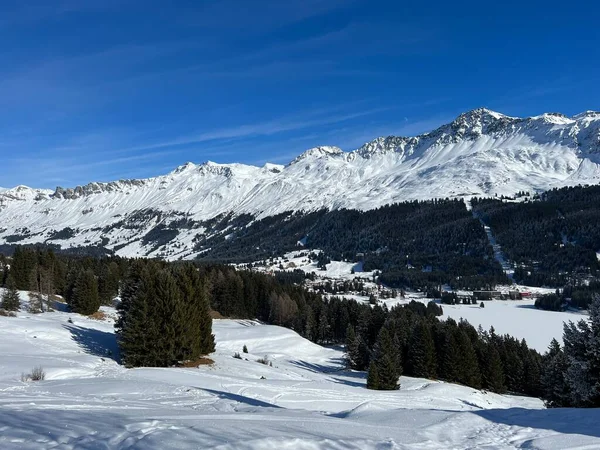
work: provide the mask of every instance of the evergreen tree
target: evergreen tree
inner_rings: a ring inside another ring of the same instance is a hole
[[[589,321],[581,320],[576,324],[570,322],[564,325],[563,339],[564,343],[564,351],[567,361],[566,379],[570,395],[570,402],[573,406],[586,407],[600,407],[600,295],[596,295],[589,308]]]
[[[385,326],[381,328],[375,347],[371,367],[375,366],[378,380],[378,385],[377,389],[384,390],[393,390],[400,388],[398,380],[401,374],[398,368],[401,367],[399,362],[397,361],[398,353],[393,344],[392,338],[387,328]]]
[[[360,335],[356,335],[354,328],[350,325],[348,325],[346,333],[346,356],[349,367],[355,370],[365,370],[369,364],[369,351],[368,347]]]
[[[367,388],[369,389],[378,390],[379,388],[379,379],[378,370],[376,365],[373,361],[369,366],[367,380]]]
[[[346,351],[346,359],[348,367],[353,369],[357,369],[357,360],[359,359],[358,352],[358,343],[356,335],[353,327],[349,324],[346,331],[345,349]]]
[[[151,294],[157,273],[157,269],[154,262],[144,263],[138,261],[132,265],[128,275],[124,282],[119,307],[119,317],[115,325],[122,361],[127,367],[152,366],[155,360],[153,353],[155,349],[154,345],[160,338],[159,333],[151,316],[152,300]]]
[[[430,329],[427,323],[423,320],[420,320],[414,328],[410,340],[407,358],[407,364],[410,371],[410,375],[417,377],[430,378],[435,376],[435,353],[434,344]]]
[[[444,336],[445,334],[444,344],[442,348],[442,357],[440,377],[451,382],[459,381],[460,361],[459,351],[454,331],[446,326]]]
[[[481,374],[476,353],[471,341],[465,330],[458,329],[456,337],[458,354],[458,376],[457,381],[462,384],[476,388],[481,388]]]
[[[2,295],[1,303],[0,304],[0,308],[9,311],[18,311],[20,307],[20,298],[19,293],[16,289],[15,284],[11,277],[9,276],[7,281],[7,285]]]
[[[504,375],[501,358],[499,353],[494,344],[488,344],[486,350],[485,366],[484,368],[483,375],[484,387],[496,393],[505,393]]]
[[[101,265],[100,274],[98,278],[98,287],[99,297],[101,304],[110,306],[115,297],[117,297],[119,293],[119,289],[120,277],[118,265],[114,261],[107,264],[104,260]]]
[[[68,304],[72,311],[84,315],[89,315],[94,313],[99,310],[100,304],[98,293],[98,286],[96,277],[91,269],[80,271],[76,277],[71,296],[68,300]]]
[[[544,369],[541,378],[543,396],[547,406],[552,407],[562,407],[569,406],[570,396],[567,383],[565,376],[568,366],[567,359],[557,340],[553,339],[550,345],[547,353],[544,357]]]

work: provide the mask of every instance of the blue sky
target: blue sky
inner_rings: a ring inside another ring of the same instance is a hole
[[[577,7],[554,7],[550,1],[490,2],[441,1],[417,2],[345,0],[243,0],[194,1],[76,0],[0,1],[0,186],[9,187],[19,184],[48,188],[164,174],[187,161],[202,162],[286,163],[305,149],[318,145],[337,145],[348,151],[379,135],[413,135],[432,129],[468,109],[484,106],[511,115],[532,115],[553,110],[570,115],[589,109],[600,109],[600,34],[598,1],[575,2]]]

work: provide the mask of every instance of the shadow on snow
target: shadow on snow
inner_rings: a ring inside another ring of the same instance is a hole
[[[588,409],[560,408],[540,410],[535,410],[520,408],[512,408],[508,409],[496,409],[472,411],[472,413],[492,422],[513,426],[525,427],[550,430],[565,434],[577,434],[600,438],[600,428],[598,424],[600,420],[600,409]]]
[[[120,362],[119,350],[115,334],[94,329],[81,327],[74,325],[64,325],[62,326],[70,332],[73,340],[87,353],[100,357],[112,359],[118,363]]]

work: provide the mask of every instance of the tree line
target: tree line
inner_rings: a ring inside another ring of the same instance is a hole
[[[546,398],[549,406],[600,406],[600,298],[596,296],[590,307],[590,319],[565,325],[564,348],[554,341],[544,356],[529,348],[525,341],[490,330],[476,329],[466,321],[440,320],[441,306],[432,302],[427,305],[416,302],[391,308],[332,297],[327,299],[302,287],[266,274],[236,269],[230,266],[187,262],[170,263],[143,259],[69,257],[51,254],[51,250],[22,248],[9,259],[0,258],[3,282],[6,288],[2,301],[17,289],[30,288],[28,282],[35,279],[39,288],[39,273],[52,273],[50,295],[64,295],[73,311],[81,307],[74,299],[93,297],[94,304],[120,294],[119,313],[116,329],[123,362],[128,366],[169,366],[195,360],[215,349],[210,314],[212,310],[226,317],[254,319],[291,328],[309,340],[321,344],[345,344],[349,368],[368,371],[367,387],[375,389],[397,389],[400,375],[446,380],[499,393],[507,392]],[[80,310],[86,314],[95,308]]]

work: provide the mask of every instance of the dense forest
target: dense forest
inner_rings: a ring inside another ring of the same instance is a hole
[[[351,210],[319,211],[305,214],[297,213],[283,214],[255,221],[250,217],[224,218],[214,221],[213,230],[228,229],[227,239],[220,233],[200,237],[196,248],[203,251],[201,259],[206,262],[250,262],[277,256],[298,248],[299,240],[308,249],[320,249],[327,260],[363,261],[365,271],[375,270],[381,271],[381,281],[391,287],[428,290],[446,284],[459,288],[490,288],[496,284],[509,282],[496,260],[480,222],[474,218],[461,200],[434,200],[401,203],[364,211]]]
[[[600,186],[578,186],[547,191],[539,196],[533,201],[515,202],[492,199],[473,199],[472,204],[475,211],[493,231],[496,238],[505,253],[516,266],[514,276],[516,281],[528,285],[562,287],[566,285],[576,287],[586,283],[591,279],[597,279],[600,274],[600,263],[596,254],[600,249]]]
[[[120,293],[119,318],[116,328],[123,361],[128,366],[171,366],[195,359],[214,350],[214,338],[211,332],[210,310],[226,317],[258,319],[268,323],[289,327],[308,339],[319,344],[346,344],[348,365],[357,370],[368,370],[368,387],[374,389],[397,389],[399,374],[451,381],[496,392],[507,392],[546,397],[552,406],[582,406],[599,405],[596,397],[584,396],[577,367],[595,368],[590,364],[581,364],[582,359],[597,358],[595,354],[581,353],[582,348],[596,349],[600,334],[600,300],[591,311],[599,324],[590,327],[586,322],[566,327],[564,350],[554,342],[549,353],[543,356],[528,347],[525,341],[476,328],[464,321],[438,320],[442,307],[432,302],[427,305],[415,302],[388,310],[385,306],[360,303],[335,297],[326,299],[291,282],[289,278],[236,270],[231,266],[194,263],[172,263],[140,259],[74,257],[54,254],[51,250],[19,248],[10,259],[0,258],[5,301],[9,304],[15,288],[31,290],[40,300],[41,307],[35,313],[51,308],[53,295],[63,295],[73,311],[89,314],[95,311],[100,303],[111,304],[116,295]],[[599,373],[584,374],[588,384],[597,380]]]

